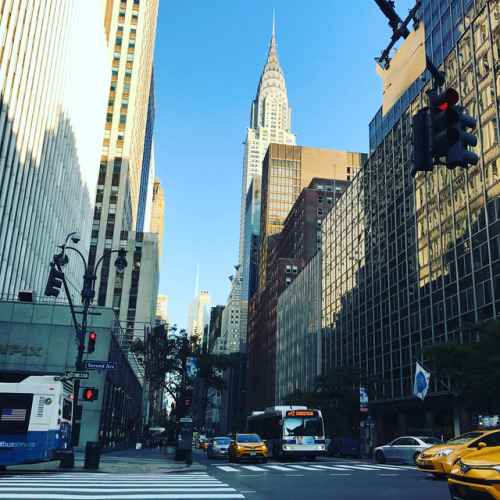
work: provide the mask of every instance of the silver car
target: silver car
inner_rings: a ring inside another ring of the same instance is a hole
[[[374,453],[375,451],[374,457],[379,464],[383,464],[387,462],[395,462],[416,464],[417,458],[421,452],[430,447],[438,444],[442,444],[442,441],[434,437],[420,436],[404,436],[398,438],[386,445],[375,448]]]
[[[221,458],[228,457],[229,452],[228,452],[231,439],[228,437],[213,437],[209,442],[207,449],[207,459]]]

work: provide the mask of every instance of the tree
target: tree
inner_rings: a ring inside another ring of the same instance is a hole
[[[500,384],[500,320],[495,319],[475,324],[463,324],[460,330],[461,341],[438,342],[424,348],[423,352],[428,364],[437,380],[443,382],[443,385],[456,394],[457,400],[464,408],[477,411],[485,411],[494,413],[500,409],[500,395],[498,391]]]
[[[187,358],[196,358],[198,363],[198,371],[197,376],[203,380],[205,395],[210,387],[219,391],[225,390],[226,384],[221,375],[221,371],[229,365],[229,356],[209,354],[201,349],[199,338],[192,336],[188,336],[185,330],[178,331],[176,326],[171,327],[168,336],[163,325],[159,327],[155,327],[146,339],[134,339],[130,350],[135,356],[139,365],[143,368],[144,378],[151,383],[164,388],[168,394],[175,402],[175,406],[178,417],[184,416],[187,387],[192,385],[192,381],[187,373]],[[206,400],[203,407],[206,411]]]

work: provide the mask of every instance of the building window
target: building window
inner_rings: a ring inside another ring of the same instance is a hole
[[[133,38],[132,37],[129,41],[129,48],[133,48],[135,47],[135,43],[137,41]]]
[[[111,91],[116,91],[117,86],[117,82],[115,81],[111,81],[110,90]]]
[[[132,74],[132,68],[126,68],[125,71],[125,77],[127,78],[131,78]]]
[[[317,227],[321,227],[322,225],[322,219],[317,219]]]
[[[114,54],[114,61],[119,61],[120,59],[120,51],[115,51]]]
[[[126,124],[127,115],[125,114],[121,114],[120,117],[120,124]]]
[[[298,268],[295,264],[293,267],[292,265],[292,273],[297,274],[298,272]]]
[[[121,108],[123,109],[127,109],[128,107],[128,99],[122,99]]]
[[[119,10],[119,17],[125,17],[126,12],[126,8],[124,7],[120,7]]]
[[[127,53],[127,62],[133,62],[134,58],[134,53]]]
[[[121,48],[122,44],[122,37],[117,37],[115,43],[116,46],[120,46]]]
[[[323,196],[318,196],[317,198],[317,202],[319,203],[323,203]]]
[[[318,207],[317,210],[317,215],[323,215],[323,209],[322,207]]]
[[[290,277],[286,277],[285,283],[287,287],[292,281],[292,278]]]
[[[129,93],[130,91],[130,83],[124,83],[123,89],[123,93]]]
[[[106,117],[106,121],[107,123],[111,123],[113,118],[113,113],[107,113]]]
[[[291,265],[286,265],[286,272],[289,273],[291,272]]]
[[[137,29],[137,25],[133,25],[132,23],[131,28],[131,33],[136,33]]]
[[[139,15],[139,10],[135,10],[135,8],[132,12],[132,19],[138,19]]]
[[[117,66],[113,66],[112,71],[112,75],[114,76],[118,76],[119,71],[119,67]]]
[[[332,204],[332,197],[327,197],[327,204]]]

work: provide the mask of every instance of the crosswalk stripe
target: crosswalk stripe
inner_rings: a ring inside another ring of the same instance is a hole
[[[261,472],[265,470],[264,468],[256,466],[250,466],[244,465],[243,468],[254,471],[259,471]]]
[[[289,468],[277,465],[268,465],[267,468],[270,468],[278,470],[286,471],[290,471],[290,469]]]
[[[167,499],[235,499],[246,498],[240,492],[219,480],[205,473],[185,475],[180,474],[161,476],[155,474],[136,476],[136,481],[130,482],[130,476],[121,474],[84,474],[74,474],[68,483],[68,476],[59,474],[14,476],[4,476],[0,485],[0,499],[77,500],[144,500]]]
[[[231,466],[217,466],[218,468],[227,472],[235,472],[239,471],[239,469]]]

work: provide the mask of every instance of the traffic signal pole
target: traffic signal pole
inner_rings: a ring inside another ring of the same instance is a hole
[[[410,11],[408,16],[403,22],[394,9],[394,2],[389,0],[375,0],[375,1],[383,13],[389,20],[389,25],[393,30],[393,35],[391,38],[391,42],[388,46],[382,53],[380,58],[376,58],[377,62],[387,69],[390,64],[389,53],[393,46],[401,37],[405,39],[409,36],[410,32],[407,26],[413,20],[416,28],[420,20],[416,17],[417,10],[421,5],[421,1],[417,0],[415,5]],[[435,87],[439,87],[443,85],[445,81],[444,73],[439,71],[428,56],[426,56],[426,67],[435,79]]]

